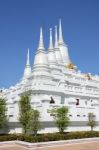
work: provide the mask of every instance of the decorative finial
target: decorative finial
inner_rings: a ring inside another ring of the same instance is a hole
[[[27,61],[26,66],[30,66],[29,54],[29,49],[28,47],[27,57]]]
[[[43,39],[43,35],[42,26],[40,29],[40,37],[38,49],[44,49],[44,44]]]
[[[59,21],[59,44],[63,44],[64,43],[62,31],[61,18]]]
[[[28,78],[31,73],[31,69],[29,57],[29,49],[28,47],[27,58],[26,65],[24,70],[24,74],[22,79],[24,79]]]
[[[49,45],[49,49],[53,49],[53,45],[52,36],[52,28],[50,28],[50,38]]]
[[[57,30],[57,26],[55,26],[55,44],[54,48],[58,48],[58,43]]]

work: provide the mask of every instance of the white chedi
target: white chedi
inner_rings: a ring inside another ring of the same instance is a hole
[[[99,124],[98,126],[99,118],[99,76],[94,76],[90,75],[90,80],[88,79],[89,75],[85,76],[85,74],[77,70],[70,60],[67,46],[63,39],[61,21],[59,23],[59,38],[58,40],[57,29],[55,26],[55,43],[53,48],[52,29],[50,29],[50,34],[49,47],[47,52],[44,47],[43,36],[43,32],[41,27],[40,32],[40,37],[38,46],[37,51],[34,58],[34,63],[32,69],[31,69],[29,57],[29,48],[28,51],[26,64],[23,76],[20,82],[14,86],[7,89],[1,89],[0,97],[4,97],[6,101],[7,105],[7,114],[9,121],[10,133],[18,133],[22,132],[22,129],[18,119],[19,117],[19,104],[20,96],[25,94],[29,94],[30,98],[31,106],[36,109],[40,111],[40,119],[43,127],[40,133],[52,132],[56,132],[58,131],[53,121],[53,117],[50,111],[54,108],[58,108],[66,105],[69,109],[69,113],[68,115],[70,119],[70,124],[67,130],[72,131],[91,130],[87,125],[87,117],[89,112],[93,112],[96,117],[97,127],[94,129],[99,130]],[[55,103],[52,103],[52,99],[53,101]]]

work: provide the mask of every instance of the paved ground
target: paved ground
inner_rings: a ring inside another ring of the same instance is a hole
[[[34,150],[99,150],[99,142],[92,142],[90,143],[84,143],[80,144],[82,143],[78,144],[69,144],[58,146],[44,147],[40,148],[32,149]],[[0,146],[0,150],[29,150],[28,148],[25,148],[21,146],[13,145],[7,145],[9,146],[5,145],[1,145],[3,146]],[[30,150],[31,150],[32,150],[31,148]]]
[[[99,142],[92,142],[90,143],[76,144],[71,145],[71,143],[69,146],[69,144],[61,146],[54,147],[46,148],[41,149],[44,150],[99,150]]]
[[[29,150],[25,148],[24,147],[16,145],[2,145],[1,147],[0,145],[0,150]]]

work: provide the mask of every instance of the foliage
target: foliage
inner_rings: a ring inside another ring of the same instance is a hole
[[[54,110],[53,109],[55,123],[58,128],[60,133],[63,133],[66,128],[68,127],[69,123],[68,112],[68,108],[66,107],[60,107],[62,108],[58,108]]]
[[[5,128],[6,128],[8,122],[6,114],[7,109],[6,106],[6,100],[1,98],[0,99],[0,129]]]
[[[78,131],[80,132],[71,132],[62,134],[58,133],[52,133],[44,134],[40,134],[36,136],[29,135],[23,134],[14,134],[4,135],[0,135],[0,141],[10,141],[17,140],[29,142],[33,143],[36,142],[40,142],[55,141],[62,140],[77,139],[86,138],[99,137],[99,131],[92,131],[94,132],[86,131],[80,131],[82,132]]]
[[[40,119],[40,114],[38,110],[31,109],[28,113],[30,114],[28,114],[29,118],[29,121],[27,125],[28,129],[29,134],[30,133],[33,133],[33,135],[37,135],[37,131],[40,130],[41,126],[40,125],[39,117]]]
[[[26,96],[22,96],[19,104],[20,106],[20,118],[19,118],[21,125],[22,123],[23,133],[26,134],[32,134],[36,135],[38,130],[40,129],[40,120],[39,122],[40,115],[38,111],[39,110],[35,110],[31,108],[29,97],[28,95],[24,95]]]
[[[29,116],[28,110],[29,112],[31,108],[30,103],[29,96],[27,95],[23,95],[25,96],[21,96],[21,98],[19,102],[19,106],[20,114],[19,120],[21,124],[23,129],[23,133],[27,133],[28,128]]]
[[[88,124],[91,128],[91,131],[93,131],[93,129],[96,125],[95,116],[93,113],[89,113],[88,116]]]
[[[21,96],[20,105],[20,109],[21,113],[22,113],[26,112],[31,109],[31,107],[29,97],[28,95],[23,95],[25,96]]]

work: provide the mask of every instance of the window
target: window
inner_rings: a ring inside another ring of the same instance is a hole
[[[9,115],[9,117],[13,117],[13,115]]]
[[[51,98],[50,103],[50,104],[54,104],[55,102],[53,98],[54,97],[49,97]]]
[[[77,113],[77,117],[80,117],[79,113],[78,115]]]
[[[71,113],[70,115],[69,113],[69,117],[72,117]]]
[[[86,106],[87,105],[87,101],[85,101]]]
[[[61,100],[61,104],[64,104],[64,97],[62,95]]]
[[[76,99],[76,105],[79,105],[79,99]]]
[[[96,117],[96,115],[93,115],[93,117]]]
[[[50,116],[55,116],[55,114],[50,114]]]

